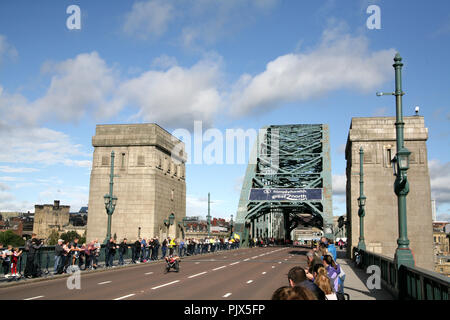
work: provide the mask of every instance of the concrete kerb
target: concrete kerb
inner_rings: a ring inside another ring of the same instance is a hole
[[[71,276],[71,274],[61,274],[59,275],[50,275],[42,276],[38,278],[26,279],[22,278],[18,281],[12,280],[5,283],[0,283],[0,288],[5,288],[15,286],[25,285],[44,281],[48,281],[57,280]],[[107,272],[119,270],[123,268],[128,268],[153,265],[157,264],[161,264],[165,262],[163,259],[159,259],[159,260],[148,263],[143,263],[135,264],[131,263],[126,265],[118,266],[113,267],[115,268],[107,268],[103,267],[98,269],[92,270],[82,270],[81,273],[86,275],[101,272]],[[217,252],[210,252],[203,254],[191,256],[184,256],[181,260],[215,254],[221,254],[238,251],[252,249],[250,248],[237,248],[239,249],[228,250],[224,250]]]

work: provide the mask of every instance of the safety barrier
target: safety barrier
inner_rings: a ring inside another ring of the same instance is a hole
[[[354,248],[354,260],[356,261],[358,254],[360,261],[360,266],[365,269],[369,266],[373,265],[380,266],[382,285],[390,292],[399,299],[404,300],[448,300],[449,296],[450,279],[438,273],[430,271],[417,267],[408,267],[403,265],[398,268],[393,259],[382,255]]]

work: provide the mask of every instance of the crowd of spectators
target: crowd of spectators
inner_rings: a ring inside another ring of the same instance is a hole
[[[222,250],[227,250],[239,248],[239,239],[211,237],[201,238],[176,239],[166,238],[161,241],[157,238],[140,238],[130,244],[125,237],[119,244],[112,237],[104,246],[96,239],[88,243],[79,244],[79,237],[71,241],[58,240],[53,255],[47,250],[44,258],[40,251],[44,244],[44,240],[35,238],[37,234],[33,234],[31,239],[27,241],[23,249],[15,248],[9,245],[6,249],[0,242],[0,263],[6,279],[22,277],[21,270],[25,265],[23,274],[24,278],[35,278],[40,277],[44,274],[50,274],[49,270],[53,264],[53,275],[73,272],[74,265],[80,270],[91,270],[99,268],[104,257],[104,267],[109,268],[130,264],[146,263],[162,259],[167,256],[178,255],[179,257],[210,253]],[[47,262],[46,271],[42,270],[41,264]],[[20,258],[20,266],[18,271],[18,262]],[[22,259],[23,250],[26,253]]]
[[[281,287],[274,292],[272,296],[272,300],[345,300],[344,287],[345,274],[338,263],[336,262],[337,254],[335,245],[330,239],[322,238],[314,249],[308,252],[306,256],[307,268],[296,266],[291,269],[288,273],[287,278],[289,286],[285,286]]]

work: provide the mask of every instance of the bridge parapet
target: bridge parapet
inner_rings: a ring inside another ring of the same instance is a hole
[[[400,300],[449,300],[450,278],[444,276],[438,273],[430,271],[417,267],[407,267],[402,265],[399,269],[393,259],[379,254],[353,248],[354,255],[353,259],[356,260],[356,253],[359,253],[360,259],[360,266],[365,269],[371,265],[375,265],[379,267],[381,272],[381,282],[382,286]]]

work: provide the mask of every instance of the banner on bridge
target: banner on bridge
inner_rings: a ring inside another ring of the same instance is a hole
[[[271,189],[267,188],[253,188],[250,190],[249,201],[309,201],[314,200],[319,201],[323,200],[322,189],[320,188],[309,189],[293,188],[275,188]]]

